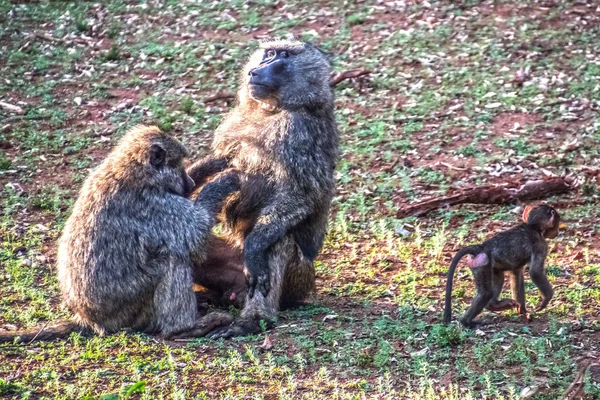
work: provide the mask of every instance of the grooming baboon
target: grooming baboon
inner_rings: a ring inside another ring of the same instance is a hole
[[[99,334],[112,333],[125,327],[168,336],[174,333],[185,336],[188,330],[195,327],[197,312],[193,287],[191,258],[204,260],[215,216],[226,196],[239,188],[239,177],[236,171],[223,174],[204,186],[195,202],[186,198],[195,186],[182,165],[187,150],[174,138],[161,132],[155,127],[138,126],[130,130],[106,159],[86,180],[64,229],[58,249],[58,277],[64,301],[74,315],[73,321],[42,331],[35,339],[49,339],[67,334],[73,330],[91,330]],[[0,341],[12,341],[17,335],[22,342],[31,340],[39,332],[24,334],[18,332],[1,335]]]
[[[444,323],[449,323],[451,319],[451,301],[453,276],[457,265],[462,257],[468,254],[474,257],[468,262],[475,281],[477,293],[470,307],[459,320],[463,325],[470,327],[474,325],[473,319],[485,308],[492,311],[500,311],[512,308],[516,308],[522,316],[526,315],[525,293],[523,272],[524,266],[529,263],[530,278],[539,289],[542,297],[536,311],[544,309],[553,296],[553,289],[546,276],[544,269],[544,264],[548,249],[545,238],[555,238],[558,234],[560,219],[558,212],[553,207],[546,205],[540,205],[535,207],[526,207],[523,214],[524,223],[498,234],[481,244],[461,248],[452,260],[447,279],[444,315]],[[510,274],[512,299],[499,299],[503,287],[505,271]]]
[[[230,326],[224,326],[209,333],[210,337],[230,337],[260,331],[260,319],[272,324],[281,305],[289,305],[305,298],[315,288],[314,260],[321,248],[325,234],[328,212],[334,190],[334,170],[338,156],[338,133],[333,112],[333,94],[329,84],[331,66],[323,53],[308,43],[283,40],[264,42],[251,58],[242,72],[237,104],[217,129],[213,143],[214,155],[190,168],[190,175],[199,182],[206,180],[206,175],[230,166],[242,171],[240,193],[229,198],[224,207],[224,222],[229,231],[227,239],[231,246],[243,252],[248,282],[245,304],[240,317]]]

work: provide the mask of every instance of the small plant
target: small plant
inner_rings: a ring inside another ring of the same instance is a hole
[[[104,60],[107,61],[115,61],[120,60],[121,56],[119,48],[116,44],[113,44],[109,50],[104,54]]]
[[[192,113],[192,109],[194,106],[194,102],[191,96],[184,96],[181,102],[181,110],[185,113],[189,115]]]
[[[81,19],[77,19],[75,22],[76,29],[80,32],[86,32],[90,30],[89,25],[86,19],[82,18]]]
[[[363,24],[366,20],[366,14],[362,13],[356,13],[358,14],[353,14],[349,16],[348,15],[347,21],[349,25],[358,25]]]
[[[2,150],[0,150],[0,171],[9,170],[12,164],[11,160],[7,158]]]

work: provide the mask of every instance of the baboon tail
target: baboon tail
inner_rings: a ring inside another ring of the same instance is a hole
[[[28,331],[22,331],[0,332],[0,343],[15,343],[28,344],[35,341],[47,341],[62,338],[66,338],[70,333],[75,332],[86,333],[89,331],[78,324],[72,321],[63,321],[51,326],[46,326]]]
[[[445,325],[451,322],[451,308],[452,307],[451,302],[453,279],[456,268],[458,264],[463,257],[468,254],[475,256],[481,252],[481,247],[478,245],[474,245],[461,248],[456,254],[452,260],[448,273],[447,279],[445,301],[443,321]]]

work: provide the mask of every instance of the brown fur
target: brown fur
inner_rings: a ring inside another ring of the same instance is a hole
[[[553,295],[553,289],[546,276],[543,265],[548,252],[547,238],[555,238],[559,232],[560,216],[552,206],[540,205],[534,207],[526,207],[523,215],[524,223],[498,234],[479,245],[468,246],[460,249],[453,259],[448,274],[444,314],[444,323],[449,323],[451,319],[451,297],[454,272],[461,258],[469,253],[474,257],[468,264],[474,277],[477,293],[470,307],[460,319],[463,325],[470,327],[475,324],[474,319],[485,308],[491,311],[499,311],[516,308],[522,316],[526,316],[525,294],[523,269],[529,262],[529,273],[532,280],[541,292],[542,300],[535,311],[540,311],[547,306]],[[511,281],[512,299],[499,299],[503,286],[506,272],[510,274]]]

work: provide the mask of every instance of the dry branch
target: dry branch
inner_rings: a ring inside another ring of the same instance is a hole
[[[213,102],[218,100],[231,99],[236,97],[236,94],[231,92],[219,92],[214,95],[209,97],[204,100],[204,103],[208,103]]]
[[[4,102],[0,101],[0,107],[8,111],[19,114],[23,114],[25,111],[19,106]]]
[[[441,208],[455,205],[468,203],[473,204],[505,204],[520,201],[526,201],[544,198],[554,195],[566,193],[577,188],[578,184],[568,177],[557,177],[548,179],[533,181],[528,181],[521,185],[512,187],[508,184],[500,185],[489,185],[465,189],[451,195],[428,199],[414,204],[407,205],[399,209],[397,213],[397,218],[402,218],[408,216],[421,216],[433,210]]]
[[[571,399],[579,399],[583,394],[584,385],[585,377],[586,373],[593,368],[599,368],[600,364],[596,362],[598,358],[593,354],[589,354],[586,356],[582,357],[579,370],[572,382],[567,389],[563,394],[562,398],[566,400]]]
[[[372,73],[368,70],[362,69],[349,70],[335,75],[331,78],[330,82],[330,86],[334,87],[343,81],[348,79],[355,78]],[[219,92],[214,95],[209,97],[204,100],[204,104],[209,103],[219,100],[227,100],[235,98],[237,94],[230,92]]]
[[[371,71],[367,70],[361,68],[361,69],[350,70],[348,71],[342,72],[333,76],[330,81],[330,87],[334,87],[338,84],[344,80],[348,79],[355,78],[365,75],[367,75],[371,73]]]

